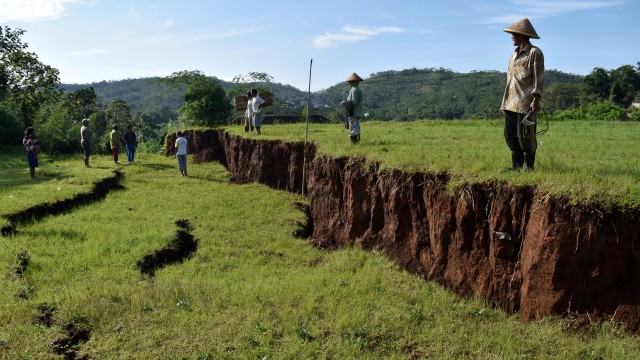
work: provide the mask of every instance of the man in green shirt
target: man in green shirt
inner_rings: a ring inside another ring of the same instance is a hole
[[[341,102],[341,106],[345,106],[348,117],[350,140],[355,144],[359,142],[360,138],[360,121],[364,115],[363,108],[363,97],[362,92],[359,87],[359,83],[364,80],[355,73],[348,77],[346,81],[350,84],[350,90],[346,101]]]

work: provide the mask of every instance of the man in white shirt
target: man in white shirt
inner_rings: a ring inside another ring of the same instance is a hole
[[[253,115],[252,102],[252,92],[250,91],[249,90],[245,96],[247,100],[247,107],[246,107],[244,123],[245,132],[249,132],[249,128],[252,132],[254,130],[253,119],[252,120]]]
[[[266,101],[258,95],[258,91],[254,87],[251,91],[253,99],[251,103],[253,114],[253,123],[256,129],[255,135],[261,135],[261,124],[262,120],[261,107]]]
[[[188,143],[187,139],[183,137],[183,133],[179,131],[176,133],[177,137],[175,144],[176,151],[174,155],[174,159],[177,155],[179,167],[182,177],[187,176],[187,143]]]

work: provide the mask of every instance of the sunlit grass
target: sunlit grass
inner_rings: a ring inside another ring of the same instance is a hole
[[[20,147],[6,147],[0,154],[0,209],[0,215],[5,215],[45,202],[51,202],[69,198],[76,194],[89,191],[95,182],[112,174],[114,170],[121,168],[115,165],[109,157],[101,156],[94,156],[92,162],[93,168],[85,170],[82,155],[68,155],[54,158],[44,153],[39,155],[39,166],[36,170],[37,180],[31,180],[25,151]]]
[[[535,172],[528,173],[507,171],[511,164],[510,152],[503,139],[503,125],[501,121],[446,121],[386,122],[367,121],[362,123],[362,140],[356,147],[350,143],[347,132],[341,124],[309,124],[309,140],[318,146],[320,152],[334,157],[357,156],[381,163],[381,169],[398,168],[410,172],[448,173],[452,179],[452,185],[490,181],[507,182],[515,186],[536,186],[542,191],[569,197],[573,202],[613,204],[635,207],[640,206],[640,163],[636,154],[640,153],[640,122],[595,122],[579,121],[550,123],[549,131],[538,137],[538,148]],[[260,139],[283,139],[287,141],[305,141],[305,124],[289,124],[285,125],[264,125]],[[242,127],[227,127],[230,133],[242,136],[255,137],[244,133]]]
[[[55,358],[48,344],[63,333],[63,325],[72,321],[82,322],[91,328],[91,339],[79,349],[90,357],[107,359],[230,358],[304,359],[315,358],[355,359],[460,358],[640,358],[640,341],[634,336],[606,323],[595,327],[595,335],[582,337],[566,332],[564,322],[554,318],[538,323],[522,324],[516,315],[506,314],[474,299],[461,299],[440,286],[403,271],[385,257],[349,247],[328,253],[292,236],[304,214],[295,203],[307,201],[297,195],[270,189],[259,184],[237,185],[229,182],[230,175],[220,164],[189,165],[190,178],[180,178],[174,158],[147,156],[134,166],[122,166],[124,190],[112,192],[104,200],[18,227],[16,236],[0,238],[0,300],[0,358],[13,359]],[[143,256],[166,245],[174,237],[179,219],[188,219],[198,242],[197,252],[189,260],[160,269],[152,279],[140,273],[135,265]],[[88,182],[110,175],[114,166],[107,157],[95,159],[95,169],[84,169],[76,157],[55,162],[69,183]],[[48,327],[33,323],[38,304],[55,305],[54,326]],[[39,182],[21,184],[26,191],[39,189],[38,199],[56,199],[58,189]],[[22,279],[10,275],[22,250],[29,254],[30,264]],[[15,171],[12,176],[25,176],[22,162],[2,168]]]

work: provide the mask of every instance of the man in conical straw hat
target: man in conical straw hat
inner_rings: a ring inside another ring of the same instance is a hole
[[[530,38],[539,39],[538,35],[529,20],[526,18],[513,24],[503,31],[512,34],[513,45],[517,47],[510,57],[507,74],[507,82],[500,110],[505,113],[505,123],[504,134],[506,142],[512,152],[512,170],[518,170],[524,166],[524,171],[530,171],[534,169],[535,157],[537,146],[535,116],[540,107],[540,101],[543,88],[544,59],[542,51],[530,43]]]
[[[346,107],[347,112],[350,138],[353,144],[359,143],[360,138],[360,121],[364,115],[363,106],[363,99],[362,92],[359,87],[359,83],[364,80],[355,73],[354,73],[346,79],[350,86],[350,90],[346,100],[341,102],[341,105]]]

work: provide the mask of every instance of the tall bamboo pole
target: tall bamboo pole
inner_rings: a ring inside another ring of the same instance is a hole
[[[306,177],[306,162],[307,146],[309,129],[309,117],[311,102],[310,92],[311,86],[311,78],[313,58],[310,61],[309,77],[308,88],[308,95],[307,104],[306,119],[305,140],[303,152],[303,159],[302,182],[302,197],[305,193]]]

